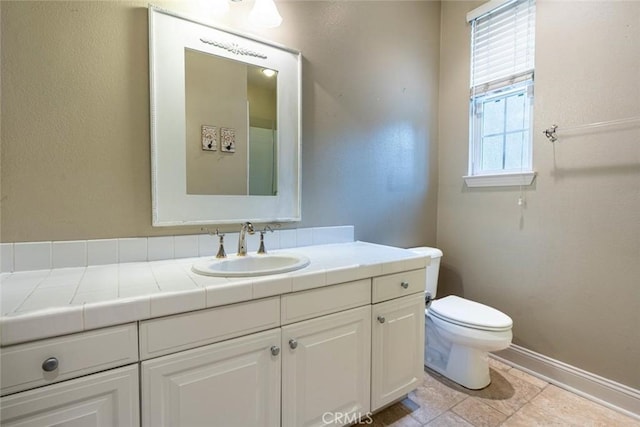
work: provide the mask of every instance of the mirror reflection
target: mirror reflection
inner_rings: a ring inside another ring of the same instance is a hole
[[[277,93],[277,71],[221,57],[204,52],[184,48],[185,73],[186,175],[187,194],[200,195],[252,195],[273,196],[277,195]]]

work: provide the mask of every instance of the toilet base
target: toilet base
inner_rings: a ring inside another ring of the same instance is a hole
[[[501,345],[487,346],[480,349],[452,341],[447,334],[441,335],[438,328],[429,316],[426,317],[425,366],[439,373],[457,383],[469,389],[476,390],[487,387],[491,381],[489,371],[488,350],[493,351],[507,347],[510,341],[510,333]]]
[[[487,352],[453,344],[451,347],[448,359],[445,366],[425,360],[425,366],[437,372],[468,389],[477,390],[487,387],[491,382],[490,378]]]

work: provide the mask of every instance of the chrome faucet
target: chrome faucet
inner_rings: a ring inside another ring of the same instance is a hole
[[[246,237],[246,233],[253,235],[255,231],[252,223],[250,222],[243,223],[239,234],[238,249],[237,256],[244,256],[247,254]]]

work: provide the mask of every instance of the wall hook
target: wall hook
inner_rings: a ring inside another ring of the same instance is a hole
[[[558,137],[557,139],[556,131],[558,127],[559,126],[555,124],[551,126],[551,127],[544,130],[543,133],[548,139],[552,143],[557,141]]]

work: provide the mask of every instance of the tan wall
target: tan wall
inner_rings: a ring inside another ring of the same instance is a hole
[[[248,165],[247,68],[245,64],[194,51],[189,50],[185,52],[185,75],[186,145],[187,194],[234,195],[248,195]],[[202,150],[201,125],[215,126],[217,131],[216,147],[217,151]],[[235,153],[224,152],[220,149],[221,128],[230,128],[235,130]]]
[[[1,2],[2,60],[2,191],[1,237],[3,242],[101,238],[199,232],[199,227],[152,229],[149,139],[148,29],[146,1],[108,2]],[[285,23],[275,30],[254,31],[258,36],[300,49],[303,53],[302,221],[299,226],[354,224],[357,239],[407,246],[435,242],[437,170],[437,107],[440,4],[436,2],[364,2],[277,2]],[[231,3],[232,11],[221,23],[243,31],[247,30],[245,22],[251,2]],[[208,2],[158,2],[160,6],[206,18],[207,14],[198,8]]]
[[[442,8],[439,150],[438,243],[444,252],[440,297],[451,292],[497,307],[514,319],[514,342],[524,347],[635,388],[640,388],[640,337],[640,126],[585,132],[564,137],[552,146],[541,133],[554,123],[568,127],[640,115],[640,2],[559,2],[539,1],[537,6],[534,144],[534,167],[538,174],[534,187],[525,189],[526,207],[518,207],[519,188],[469,190],[463,187],[462,177],[467,171],[468,135],[469,31],[464,15],[480,3],[444,2]]]

